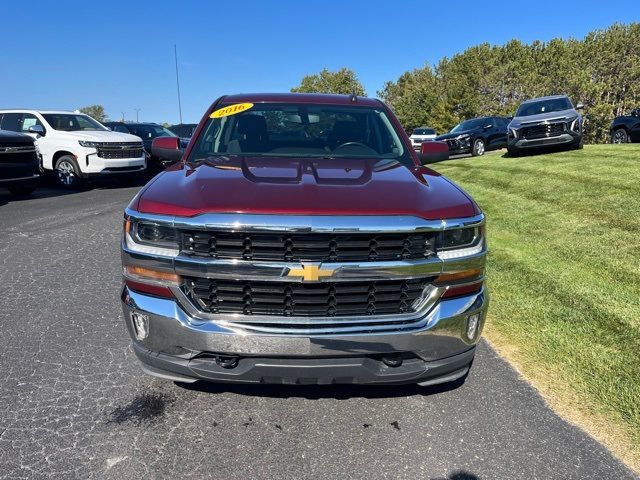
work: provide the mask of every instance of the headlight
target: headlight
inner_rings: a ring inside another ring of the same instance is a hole
[[[436,249],[438,257],[442,259],[451,259],[474,255],[481,252],[484,248],[483,227],[470,227],[456,229],[446,230],[438,234],[436,241]]]
[[[176,257],[179,253],[179,244],[178,235],[175,229],[162,225],[149,222],[132,222],[126,219],[124,229],[126,247],[135,252],[161,256]]]
[[[514,138],[514,139],[518,137],[518,131],[514,128],[509,128],[508,130],[509,136],[510,138]]]
[[[569,120],[570,130],[579,134],[581,127],[580,117],[576,117],[575,119],[571,120]]]
[[[98,148],[100,145],[101,147],[102,142],[88,141],[83,141],[79,140],[78,143],[81,145],[79,146],[90,148]]]

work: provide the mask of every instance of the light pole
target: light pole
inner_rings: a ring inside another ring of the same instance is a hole
[[[179,114],[180,124],[182,124],[182,115],[181,106],[180,89],[178,71],[177,49],[177,45],[175,43],[174,45],[174,54],[175,60],[176,76],[177,90],[178,98]]]
[[[138,117],[139,111],[142,109],[138,108],[133,109],[135,110],[136,114],[136,123],[139,123],[139,115]]]

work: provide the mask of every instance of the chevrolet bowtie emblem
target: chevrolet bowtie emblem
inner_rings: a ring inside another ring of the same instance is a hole
[[[322,277],[328,277],[333,275],[335,269],[325,268],[321,268],[321,264],[306,264],[302,263],[300,268],[291,268],[287,274],[288,277],[302,277],[303,281],[318,281]]]

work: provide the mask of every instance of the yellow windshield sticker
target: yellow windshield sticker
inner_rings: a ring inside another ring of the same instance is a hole
[[[224,107],[217,110],[213,112],[210,116],[210,118],[218,118],[231,115],[234,115],[250,109],[255,105],[252,103],[242,103],[240,104],[235,104]]]

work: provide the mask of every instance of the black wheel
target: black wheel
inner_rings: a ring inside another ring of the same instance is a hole
[[[57,161],[55,167],[56,181],[58,185],[68,189],[77,188],[81,183],[80,170],[75,159],[70,156],[62,156]]]
[[[629,142],[627,131],[622,128],[618,128],[612,133],[611,138],[611,143],[614,144],[619,144],[628,143],[628,140]]]
[[[519,150],[515,148],[510,148],[508,147],[507,149],[508,157],[518,157],[520,154]]]
[[[480,156],[484,155],[486,146],[484,140],[479,138],[474,141],[472,151],[472,156]]]
[[[30,184],[28,185],[16,185],[7,187],[10,193],[16,196],[26,196],[31,194],[37,188],[37,184]]]

